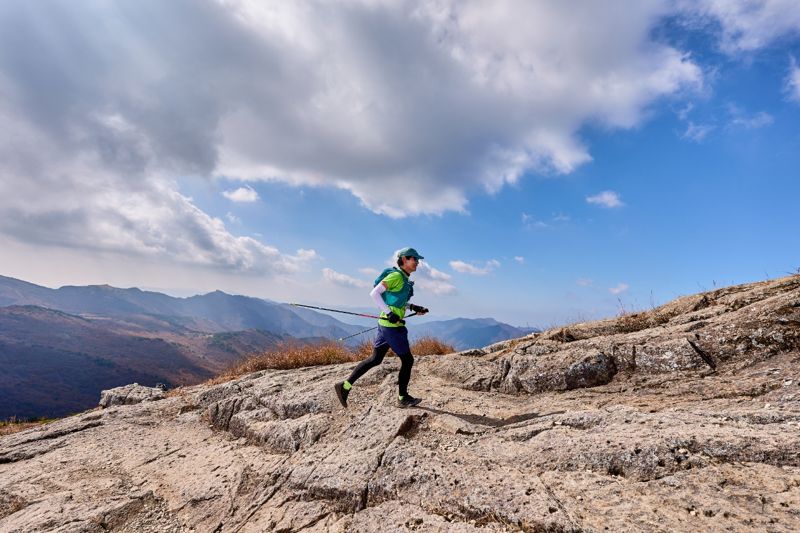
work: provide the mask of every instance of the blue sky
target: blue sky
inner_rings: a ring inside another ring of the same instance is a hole
[[[782,275],[800,268],[797,205],[800,189],[800,9],[792,3],[771,0],[758,2],[621,2],[613,10],[588,2],[576,10],[556,2],[438,3],[351,1],[338,4],[237,2],[148,3],[126,10],[98,3],[5,4],[0,22],[0,85],[3,138],[0,161],[0,241],[4,274],[51,286],[97,283],[145,287],[182,296],[217,289],[267,298],[349,308],[368,308],[371,280],[401,246],[414,245],[426,258],[414,300],[432,309],[432,318],[489,316],[517,325],[545,326],[648,308],[684,294]],[[99,21],[112,29],[92,33]]]

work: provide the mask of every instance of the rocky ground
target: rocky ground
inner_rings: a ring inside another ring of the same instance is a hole
[[[333,383],[346,377],[352,364],[258,373],[215,386],[200,386],[134,405],[114,405],[0,438],[0,531],[248,532],[278,531],[800,531],[800,275],[689,296],[644,313],[556,329],[465,353],[417,358],[410,391],[426,400],[416,409],[395,408],[397,363],[392,359],[360,380],[350,396],[350,409],[343,410],[333,395]]]

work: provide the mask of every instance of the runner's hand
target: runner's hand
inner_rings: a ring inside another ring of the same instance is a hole
[[[409,309],[413,312],[417,313],[418,315],[422,315],[428,313],[429,311],[427,308],[413,304],[409,304]]]
[[[400,318],[397,314],[392,311],[388,314],[386,318],[390,323],[395,324],[399,322],[400,322]]]

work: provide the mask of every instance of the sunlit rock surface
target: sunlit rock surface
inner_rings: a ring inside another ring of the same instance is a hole
[[[398,361],[389,360],[360,380],[351,392],[349,410],[340,408],[332,385],[347,376],[352,364],[257,373],[215,386],[199,386],[158,400],[91,411],[0,439],[0,531],[178,531],[701,531],[800,531],[800,276],[795,276],[685,297],[644,313],[560,328],[458,354],[417,358],[410,390],[425,401],[417,408],[402,410],[395,407]]]

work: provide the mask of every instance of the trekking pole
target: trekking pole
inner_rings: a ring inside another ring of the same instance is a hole
[[[374,330],[378,328],[378,326],[375,326],[357,333],[344,337],[337,339],[338,342],[343,341],[357,336],[368,332]],[[414,316],[418,313],[414,312],[416,313],[409,314],[406,318],[413,316]]]
[[[333,309],[302,304],[294,303],[289,303],[286,305],[311,309],[327,311],[345,314],[362,317],[369,318],[379,319],[381,317],[377,316],[368,314],[351,312],[347,311]]]
[[[340,342],[360,335],[374,330],[378,328],[378,326],[377,326],[358,332],[354,334],[337,339],[338,342]]]

